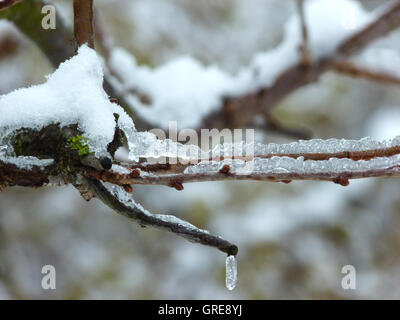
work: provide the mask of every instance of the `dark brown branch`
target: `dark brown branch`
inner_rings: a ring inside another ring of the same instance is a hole
[[[261,89],[256,92],[246,94],[240,97],[230,98],[226,99],[221,109],[209,115],[203,122],[202,128],[232,128],[245,127],[252,123],[256,116],[268,112],[275,106],[285,97],[299,88],[318,80],[322,74],[329,70],[332,64],[339,59],[343,59],[356,52],[364,48],[373,41],[386,35],[400,25],[400,1],[396,1],[387,11],[377,18],[370,24],[343,42],[331,56],[323,58],[315,62],[310,66],[306,68],[301,61],[296,65],[291,67],[280,75],[272,86]]]
[[[74,34],[76,43],[78,47],[86,43],[90,48],[94,48],[94,35],[93,12],[93,0],[73,0],[74,18]]]
[[[0,160],[0,192],[1,190],[1,186],[12,186],[35,187],[40,187],[45,185],[49,183],[49,177],[57,174],[55,171],[55,166],[51,165],[43,167],[33,166],[29,169],[19,168],[17,165]]]

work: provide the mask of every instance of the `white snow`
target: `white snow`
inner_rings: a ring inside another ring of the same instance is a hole
[[[287,23],[282,43],[272,50],[257,54],[248,67],[244,68],[235,75],[231,75],[215,66],[205,66],[194,59],[186,56],[177,58],[154,69],[144,66],[139,66],[134,57],[124,50],[117,48],[113,50],[109,63],[113,72],[117,74],[121,81],[114,78],[113,82],[126,96],[134,111],[155,125],[165,128],[169,121],[178,121],[180,128],[196,128],[202,119],[213,110],[219,107],[224,96],[237,96],[247,92],[254,91],[261,87],[271,86],[282,72],[298,62],[300,58],[299,47],[301,40],[300,22],[296,13]],[[311,0],[306,2],[305,10],[309,34],[310,49],[314,60],[331,54],[341,42],[370,21],[374,15],[364,10],[360,3],[353,0]],[[129,89],[136,91],[149,97],[151,101],[150,105],[143,104]]]
[[[234,78],[226,73],[222,72],[215,66],[206,67],[191,57],[185,56],[174,60],[153,70],[146,66],[138,66],[134,57],[123,49],[117,48],[112,51],[110,63],[123,81],[122,91],[127,93],[130,88],[149,96],[151,100],[151,107],[145,105],[131,93],[127,97],[135,111],[150,122],[163,127],[170,120],[175,120],[183,127],[194,127],[198,119],[203,117],[221,104],[223,93],[228,91],[234,84]],[[179,108],[179,112],[172,112]]]
[[[78,124],[83,136],[88,139],[89,148],[98,155],[105,154],[107,144],[113,140],[115,127],[114,112],[120,115],[118,123],[128,136],[134,131],[134,125],[132,121],[119,105],[110,102],[102,86],[103,80],[102,61],[94,50],[82,45],[77,55],[61,64],[53,74],[47,77],[47,81],[43,84],[16,90],[8,94],[0,96],[0,140],[15,130],[24,127],[38,130],[50,124],[58,124],[63,127],[73,124]]]
[[[235,256],[229,255],[226,259],[226,278],[225,280],[227,289],[229,290],[233,290],[236,286],[237,282],[237,260]]]

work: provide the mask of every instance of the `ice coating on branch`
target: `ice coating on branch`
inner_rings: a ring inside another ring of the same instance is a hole
[[[374,150],[392,147],[396,146],[400,146],[400,137],[385,141],[377,141],[367,137],[357,140],[335,139],[322,140],[322,139],[303,140],[286,144],[278,144],[272,143],[268,144],[239,142],[237,143],[228,143],[217,145],[211,150],[205,151],[194,145],[185,145],[169,140],[158,140],[155,135],[148,132],[136,132],[129,141],[130,151],[130,159],[136,161],[141,157],[146,158],[152,158],[167,157],[185,159],[189,159],[201,161],[213,159],[230,158],[234,156],[249,156],[278,155],[319,154],[332,154],[344,152],[350,152]],[[218,170],[219,164],[211,162],[208,166],[213,166]],[[239,163],[237,159],[232,165]],[[190,169],[196,168],[192,166]]]
[[[86,46],[82,46],[79,50],[77,55],[61,64],[55,72],[47,77],[47,81],[43,84],[16,90],[8,94],[0,96],[0,140],[17,129],[24,127],[38,130],[50,124],[58,124],[62,127],[78,123],[79,129],[83,132],[83,136],[88,139],[89,148],[98,155],[105,154],[107,145],[113,140],[116,122],[115,124],[114,112],[119,115],[118,124],[129,137],[134,131],[134,123],[119,105],[110,102],[103,88],[103,80],[102,61],[95,51]]]
[[[193,225],[172,215],[157,214],[153,214],[146,210],[139,204],[134,201],[131,194],[127,193],[122,187],[115,185],[107,183],[102,183],[110,193],[114,196],[125,205],[130,208],[137,209],[144,214],[162,221],[175,224],[185,228],[186,229],[203,233],[210,233],[206,230],[200,229]]]
[[[128,142],[130,152],[129,157],[131,160],[136,161],[140,158],[153,158],[166,157],[186,159],[198,159],[202,157],[207,157],[207,153],[203,152],[200,148],[194,145],[185,145],[168,139],[160,140],[153,134],[149,132],[135,132]]]
[[[178,121],[179,128],[197,128],[204,116],[221,106],[224,96],[239,96],[245,93],[255,91],[261,87],[267,87],[272,85],[280,74],[301,60],[299,46],[302,40],[300,24],[297,12],[286,23],[283,41],[278,46],[266,52],[257,54],[247,66],[234,75],[224,71],[215,66],[205,66],[191,57],[179,57],[165,64],[153,69],[146,66],[138,65],[134,57],[124,50],[117,48],[112,51],[109,62],[112,70],[118,76],[112,79],[113,84],[124,94],[134,110],[149,122],[161,128],[166,128],[168,121]],[[352,0],[311,0],[305,2],[305,11],[309,35],[309,45],[312,58],[317,59],[332,54],[337,47],[347,38],[367,24],[375,14],[366,11],[359,2]],[[150,104],[145,103],[139,98],[140,94],[150,98]]]
[[[262,175],[277,174],[297,174],[301,175],[324,174],[338,174],[352,172],[364,172],[374,170],[380,170],[398,166],[400,165],[400,155],[396,155],[389,157],[380,157],[369,160],[359,160],[355,161],[347,158],[340,159],[336,158],[331,158],[328,160],[317,161],[313,160],[304,160],[304,157],[292,158],[284,156],[280,157],[276,156],[268,159],[258,158],[246,162],[238,159],[226,160],[220,162],[212,161],[203,161],[193,166],[186,167],[184,174],[204,174],[217,173],[227,163],[230,167],[230,173],[235,174],[249,174],[254,173]]]
[[[14,165],[21,169],[30,170],[34,167],[38,167],[42,171],[45,167],[50,165],[54,163],[54,159],[39,159],[35,157],[15,157],[3,156],[1,153],[1,146],[0,149],[0,162],[1,162]]]
[[[226,258],[226,278],[225,280],[227,289],[229,290],[233,290],[236,286],[237,282],[237,260],[235,256],[231,255]]]
[[[351,151],[374,150],[400,145],[400,137],[396,137],[393,139],[385,141],[378,141],[374,140],[369,137],[366,137],[359,140],[333,139],[322,140],[322,139],[301,140],[297,142],[293,142],[288,144],[277,144],[273,143],[264,145],[265,144],[255,144],[254,151],[256,155],[277,154],[288,154],[311,153],[338,153],[346,151]]]
[[[166,157],[190,160],[197,160],[214,158],[250,155],[254,155],[254,144],[243,141],[235,143],[230,143],[218,144],[213,148],[209,150],[204,150],[196,145],[188,144],[184,144],[168,139],[161,140],[156,138],[156,136],[149,132],[135,132],[128,142],[130,151],[129,158],[134,161],[138,161],[139,158],[155,158]]]

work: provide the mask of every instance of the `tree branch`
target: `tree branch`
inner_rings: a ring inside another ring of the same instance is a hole
[[[98,198],[116,212],[138,223],[143,227],[149,226],[164,230],[181,236],[190,241],[216,248],[229,255],[236,255],[238,251],[237,246],[217,236],[212,235],[208,231],[200,229],[188,223],[173,216],[167,215],[155,215],[148,212],[140,206],[131,201],[129,202],[120,200],[120,199],[130,195],[122,195],[119,193],[125,193],[124,189],[114,189],[114,193],[110,192],[101,182],[91,179],[86,179],[89,190],[93,192]]]
[[[84,44],[87,44],[90,48],[94,48],[94,35],[93,12],[93,0],[73,0],[74,18],[74,34],[77,47],[79,47]]]
[[[247,180],[281,182],[289,182],[293,180],[311,180],[330,181],[343,185],[347,185],[349,179],[355,179],[371,177],[384,177],[399,176],[400,160],[400,146],[397,145],[378,149],[349,151],[325,152],[312,151],[293,153],[270,153],[251,156],[235,156],[231,158],[219,159],[214,158],[195,160],[186,164],[151,164],[145,163],[135,164],[117,163],[123,168],[125,173],[118,171],[97,171],[90,168],[84,168],[81,173],[85,176],[119,185],[143,184],[154,185],[163,185],[175,188],[179,190],[183,190],[183,183],[210,181],[241,180]],[[242,170],[238,166],[250,165],[246,172]]]

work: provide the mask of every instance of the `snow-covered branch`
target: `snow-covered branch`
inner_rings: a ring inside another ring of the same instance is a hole
[[[189,223],[171,215],[153,214],[144,209],[142,206],[134,202],[130,194],[125,191],[122,187],[111,185],[107,185],[97,180],[87,179],[86,182],[89,190],[91,191],[108,206],[118,213],[138,223],[143,227],[151,226],[163,230],[168,231],[183,237],[189,241],[205,245],[216,248],[229,255],[236,255],[238,251],[237,246],[229,242],[218,236],[212,235],[209,231],[200,229]]]
[[[207,116],[203,123],[202,127],[215,127],[219,128],[228,127],[244,127],[254,122],[255,116],[267,112],[276,105],[285,97],[299,88],[316,81],[327,71],[331,70],[336,63],[338,59],[341,60],[363,49],[375,40],[386,35],[400,25],[400,1],[395,1],[384,13],[377,15],[370,23],[366,23],[360,30],[339,42],[339,45],[326,55],[326,54],[321,55],[317,60],[313,60],[309,67],[305,67],[301,61],[280,73],[275,80],[270,86],[266,86],[252,93],[247,93],[238,97],[232,97],[225,100],[221,109],[214,112]],[[367,75],[370,80],[370,74],[359,74],[360,76]],[[334,38],[327,41],[334,42]],[[367,21],[371,19],[367,17]]]

